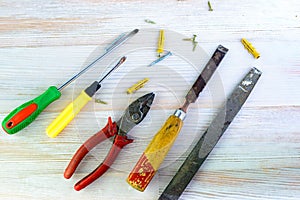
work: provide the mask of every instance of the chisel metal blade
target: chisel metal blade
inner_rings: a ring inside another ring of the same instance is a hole
[[[159,200],[177,200],[181,195],[187,186],[199,169],[208,156],[215,146],[223,134],[231,123],[247,99],[261,75],[261,73],[257,68],[252,68],[238,85],[233,92],[212,122],[208,128],[201,137],[176,174],[161,195]]]

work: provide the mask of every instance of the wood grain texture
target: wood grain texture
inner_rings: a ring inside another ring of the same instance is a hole
[[[134,71],[133,63],[128,62],[128,75],[119,70],[103,84],[103,89],[95,96],[108,102],[108,105],[89,104],[64,131],[59,137],[52,139],[47,137],[45,129],[59,113],[80,91],[77,83],[63,91],[63,97],[48,107],[31,126],[12,136],[6,135],[1,129],[0,140],[0,199],[157,199],[183,161],[190,149],[190,145],[199,137],[208,126],[220,107],[223,99],[213,100],[214,82],[221,80],[224,97],[228,95],[252,65],[258,68],[264,73],[247,102],[184,193],[181,199],[300,199],[300,126],[299,121],[300,115],[299,70],[300,60],[299,50],[300,34],[300,1],[275,0],[271,1],[245,0],[211,1],[214,11],[208,12],[207,1],[201,0],[151,0],[118,1],[86,0],[51,0],[47,1],[35,0],[14,1],[2,0],[0,4],[0,119],[2,120],[13,108],[43,92],[48,86],[61,84],[79,70],[96,47],[109,42],[120,33],[137,28],[159,28],[170,29],[191,38],[194,33],[198,35],[197,42],[210,56],[219,43],[230,49],[212,81],[189,111],[182,130],[157,174],[144,193],[133,190],[125,181],[132,168],[154,135],[168,117],[182,102],[185,94],[197,76],[194,69],[190,67],[184,68],[173,66],[183,78],[175,83],[177,76],[171,77],[165,66],[177,60],[173,57],[153,69],[157,71],[156,77],[153,70],[148,87],[143,88],[132,97],[125,96],[127,87],[139,80],[149,71],[142,69]],[[109,140],[95,149],[83,162],[72,179],[66,181],[63,177],[63,172],[73,154],[83,141],[106,124],[108,115],[118,118],[129,101],[154,88],[157,94],[151,113],[140,126],[135,128],[131,134],[135,141],[124,149],[110,170],[101,178],[81,192],[73,191],[73,184],[96,167],[104,158],[111,144]],[[246,51],[240,41],[242,37],[247,38],[259,52],[261,56],[257,61]],[[90,71],[82,80],[88,82],[99,76],[99,71]],[[152,61],[154,57],[149,58],[142,57],[134,62]],[[153,20],[156,24],[144,23],[145,18]],[[111,93],[125,90],[124,94],[116,95]],[[118,80],[123,80],[122,85],[118,84]]]

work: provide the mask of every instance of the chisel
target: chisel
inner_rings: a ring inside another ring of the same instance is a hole
[[[233,92],[212,122],[208,128],[201,137],[196,144],[176,174],[161,195],[159,200],[177,200],[181,195],[201,166],[215,146],[221,137],[233,120],[247,99],[261,75],[261,73],[257,68],[252,68],[238,85]]]
[[[224,57],[228,50],[228,49],[220,45],[219,45],[214,53],[197,79],[187,94],[185,98],[185,102],[183,106],[176,110],[174,114],[170,116],[162,127],[154,137],[144,152],[134,168],[127,178],[127,182],[134,188],[140,191],[144,191],[154,176],[159,167],[170,149],[175,141],[180,131],[189,105],[195,102],[199,95],[199,94],[204,88],[207,83],[210,79]]]
[[[2,122],[2,129],[9,134],[13,134],[21,130],[33,122],[40,113],[50,104],[61,97],[61,91],[72,82],[84,73],[89,69],[96,63],[122,44],[138,32],[138,29],[135,29],[119,39],[112,44],[112,46],[101,55],[94,60],[83,69],[74,76],[59,87],[54,86],[50,86],[46,91],[37,97],[23,104],[16,108],[7,116],[6,116]]]

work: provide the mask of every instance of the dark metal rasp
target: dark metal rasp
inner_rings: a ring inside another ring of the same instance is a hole
[[[177,200],[181,195],[201,166],[215,146],[221,137],[233,120],[247,99],[261,75],[261,73],[257,68],[252,68],[238,85],[233,92],[212,122],[208,128],[201,137],[171,181],[165,189],[159,198],[159,200]]]

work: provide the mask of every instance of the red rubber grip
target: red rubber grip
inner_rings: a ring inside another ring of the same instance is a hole
[[[103,163],[102,163],[92,172],[77,183],[75,184],[74,189],[78,191],[84,188],[93,182],[105,173],[110,167],[113,163],[124,146],[128,144],[133,142],[133,140],[132,139],[128,139],[127,136],[116,135],[113,145],[105,159]]]
[[[83,144],[80,147],[74,155],[69,164],[65,170],[64,175],[65,178],[68,179],[72,176],[82,159],[84,158],[86,154],[98,144],[105,140],[106,139],[111,137],[117,134],[117,126],[115,122],[112,123],[112,121],[110,117],[108,118],[108,122],[104,128],[100,131],[95,134],[91,137]]]
[[[33,103],[24,108],[11,118],[6,124],[6,128],[11,129],[20,123],[33,113],[38,107],[39,106],[35,103]]]

